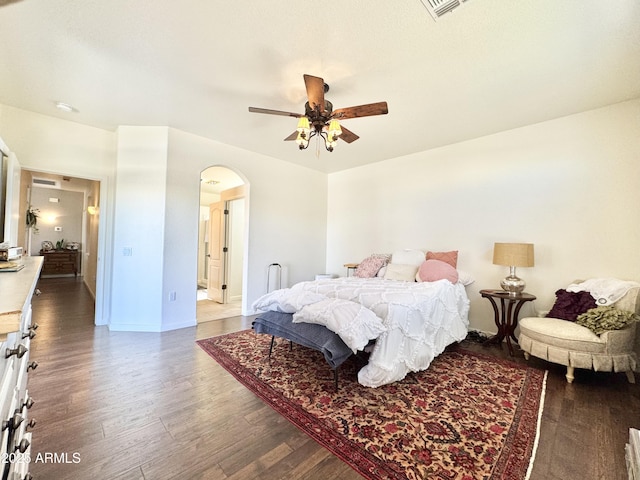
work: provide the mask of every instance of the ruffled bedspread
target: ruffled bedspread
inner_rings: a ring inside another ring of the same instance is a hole
[[[299,283],[290,288],[274,291],[259,298],[252,306],[257,310],[271,310],[294,314],[293,321],[321,324],[338,334],[353,351],[362,350],[370,340],[377,340],[367,365],[361,369],[358,375],[359,383],[369,387],[375,387],[401,380],[411,371],[417,372],[427,368],[435,357],[444,351],[447,345],[465,339],[468,329],[469,301],[463,285],[459,283],[453,284],[447,280],[432,282],[403,282],[380,279],[349,278],[327,279]]]

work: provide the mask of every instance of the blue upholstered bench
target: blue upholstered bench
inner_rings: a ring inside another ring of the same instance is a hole
[[[336,389],[338,389],[338,367],[348,359],[353,353],[337,334],[322,325],[306,323],[296,323],[292,321],[293,314],[269,311],[259,315],[252,323],[254,331],[272,336],[269,354],[270,358],[276,337],[282,338],[292,342],[321,352],[327,362],[333,370]]]

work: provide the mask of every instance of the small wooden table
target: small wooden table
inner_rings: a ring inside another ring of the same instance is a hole
[[[491,303],[494,310],[494,320],[498,329],[497,334],[485,341],[484,345],[497,343],[496,344],[501,345],[502,341],[506,339],[510,355],[513,356],[514,352],[511,340],[517,342],[514,332],[518,321],[518,315],[525,302],[536,300],[535,296],[524,292],[514,295],[512,295],[503,290],[481,290],[480,293],[483,298],[487,298]],[[500,307],[496,304],[496,299],[500,299]]]
[[[347,270],[347,277],[351,276],[350,275],[350,273],[355,273],[355,271],[357,268],[359,264],[357,263],[347,263],[343,265]]]

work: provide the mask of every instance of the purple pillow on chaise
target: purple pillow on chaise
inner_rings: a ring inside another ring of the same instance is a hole
[[[596,302],[589,292],[585,291],[577,292],[569,292],[563,289],[555,291],[556,296],[556,300],[552,308],[546,316],[547,317],[562,319],[571,321],[575,321],[578,315],[586,312],[590,309],[596,307]]]

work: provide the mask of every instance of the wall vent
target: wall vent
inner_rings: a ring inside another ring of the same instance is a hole
[[[47,188],[53,188],[60,189],[60,182],[56,180],[41,178],[35,178],[35,176],[32,180],[32,185],[35,186]]]
[[[433,18],[435,20],[447,13],[453,10],[461,5],[461,1],[463,2],[467,0],[421,0],[421,1],[429,12]]]

